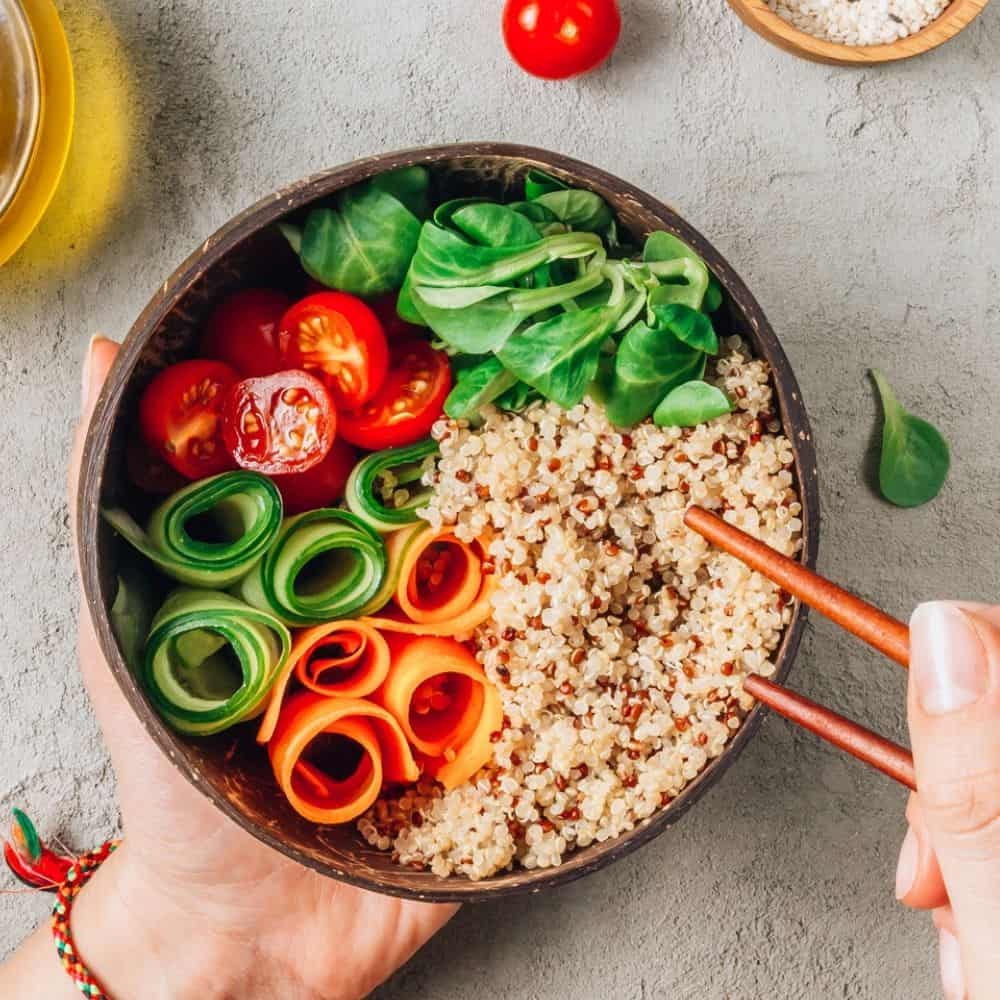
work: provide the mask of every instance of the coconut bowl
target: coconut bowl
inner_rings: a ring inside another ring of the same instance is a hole
[[[803,508],[803,562],[814,565],[820,523],[815,456],[807,414],[791,367],[763,312],[739,276],[707,240],[673,210],[627,182],[581,162],[543,150],[484,142],[408,150],[366,158],[308,177],[263,199],[207,238],[157,290],[127,336],[100,397],[87,436],[81,472],[77,530],[86,602],[109,667],[147,733],[181,775],[233,822],[276,851],[327,876],[371,890],[420,900],[474,901],[553,888],[602,869],[661,834],[681,818],[722,775],[751,740],[762,722],[763,710],[756,706],[725,750],[672,803],[623,836],[575,851],[559,867],[539,870],[512,870],[474,883],[458,876],[447,879],[394,864],[388,855],[369,847],[352,826],[318,827],[299,817],[290,807],[272,776],[266,754],[256,745],[251,724],[206,739],[177,734],[161,720],[127,666],[112,631],[109,612],[117,591],[117,571],[126,547],[100,519],[100,506],[124,504],[135,509],[141,502],[126,476],[124,451],[140,394],[151,377],[164,366],[194,355],[202,325],[214,305],[238,288],[262,282],[300,293],[303,279],[298,263],[276,230],[275,223],[378,173],[413,164],[424,164],[431,170],[435,196],[445,198],[475,193],[510,199],[529,168],[540,168],[571,184],[596,191],[608,201],[622,225],[635,239],[662,228],[679,236],[699,252],[722,284],[726,298],[715,319],[720,335],[740,333],[771,366],[780,417],[795,454],[795,474]],[[807,610],[797,603],[777,655],[777,681],[787,677],[800,642]]]

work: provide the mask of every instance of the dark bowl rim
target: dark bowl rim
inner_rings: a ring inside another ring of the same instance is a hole
[[[245,239],[293,211],[373,175],[408,165],[490,157],[528,164],[576,178],[583,186],[602,185],[662,220],[706,258],[731,299],[735,301],[769,357],[787,432],[793,440],[803,522],[802,562],[813,568],[817,560],[820,520],[818,474],[810,424],[799,386],[781,344],[750,290],[713,246],[669,206],[616,176],[578,160],[538,148],[506,143],[476,142],[413,148],[363,158],[308,176],[263,198],[212,233],[162,284],[131,327],[100,394],[87,431],[80,472],[76,529],[84,595],[103,652],[119,687],[149,736],[187,780],[237,825],[263,843],[315,871],[363,889],[406,898],[437,902],[476,902],[556,888],[605,867],[651,841],[680,818],[725,773],[759,729],[767,710],[756,704],[727,748],[670,804],[582,861],[574,853],[555,868],[506,871],[478,882],[455,876],[414,889],[326,864],[289,845],[243,815],[175,750],[182,737],[170,730],[149,705],[119,651],[102,597],[97,541],[100,503],[110,439],[124,391],[148,340],[201,275]],[[809,609],[797,601],[783,637],[774,678],[779,682],[787,678],[801,641]]]

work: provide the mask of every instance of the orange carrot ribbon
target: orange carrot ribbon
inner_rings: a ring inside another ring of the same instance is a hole
[[[390,637],[392,665],[384,683],[373,698],[395,717],[412,746],[424,757],[426,770],[448,788],[454,788],[475,774],[492,756],[491,734],[501,728],[503,715],[500,697],[471,652],[453,638],[399,635]]]
[[[300,632],[296,635],[291,651],[273,685],[268,707],[258,732],[258,742],[267,743],[274,732],[290,678],[293,673],[304,687],[318,694],[350,698],[363,698],[373,693],[384,681],[390,666],[389,644],[372,622],[347,620],[317,626]]]
[[[372,702],[354,698],[331,698],[304,690],[291,697],[281,711],[268,751],[276,779],[294,809],[307,820],[323,824],[347,823],[363,814],[376,800],[385,784],[416,782],[420,772],[400,725],[387,710]]]
[[[361,619],[385,631],[421,635],[455,636],[468,633],[487,620],[492,612],[492,598],[498,584],[487,553],[488,536],[470,543],[462,542],[450,529],[434,530],[424,524],[394,533],[386,542],[390,568],[397,576],[393,606],[379,615]]]

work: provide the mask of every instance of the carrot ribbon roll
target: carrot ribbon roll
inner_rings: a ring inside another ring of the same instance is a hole
[[[315,627],[298,633],[288,657],[274,683],[269,704],[258,733],[258,742],[267,742],[273,735],[289,681],[293,672],[304,687],[320,695],[350,698],[363,698],[373,693],[384,681],[390,666],[390,652],[388,643],[372,624],[360,621],[346,620]]]
[[[423,635],[453,636],[469,632],[489,618],[492,612],[492,597],[497,585],[486,551],[488,538],[465,544],[449,529],[436,530],[422,524],[395,533],[387,538],[386,544],[392,593],[395,605],[378,616],[363,619],[386,631]]]
[[[492,756],[491,734],[501,728],[503,715],[499,694],[486,677],[481,666],[465,646],[451,638],[397,635],[390,637],[392,664],[387,679],[374,697],[394,716],[411,744],[426,760],[426,769],[448,788],[454,788],[475,774]]]
[[[386,709],[369,701],[347,698],[327,698],[310,691],[302,691],[290,698],[281,711],[268,750],[275,777],[293,808],[308,821],[329,825],[349,822],[362,814],[377,800],[384,783],[413,783],[421,774],[400,725]]]

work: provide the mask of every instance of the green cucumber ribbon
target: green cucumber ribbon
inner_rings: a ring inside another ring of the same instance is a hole
[[[291,648],[290,631],[272,614],[249,606],[224,592],[179,587],[168,597],[152,621],[144,658],[143,681],[154,706],[171,727],[188,734],[205,735],[217,733],[260,713],[273,683]]]
[[[276,486],[266,477],[251,471],[233,471],[192,483],[168,497],[152,513],[145,531],[123,508],[104,509],[101,514],[110,526],[166,574],[179,582],[194,586],[221,589],[229,587],[249,572],[275,540],[281,526],[282,502]],[[192,536],[193,525],[203,521],[220,540],[206,541]]]
[[[387,563],[385,546],[379,535],[363,521],[347,510],[320,508],[285,519],[273,544],[265,556],[237,586],[234,593],[253,606],[270,612],[290,626],[309,626],[367,613],[379,607]]]
[[[388,449],[369,455],[355,466],[346,485],[345,500],[349,510],[377,532],[388,533],[416,522],[418,510],[426,506],[433,492],[432,488],[421,485],[426,458],[439,452],[435,440],[428,439],[406,447]],[[380,498],[379,492],[388,477],[393,486],[392,493],[399,487],[410,493],[408,499],[396,506],[389,505]]]

